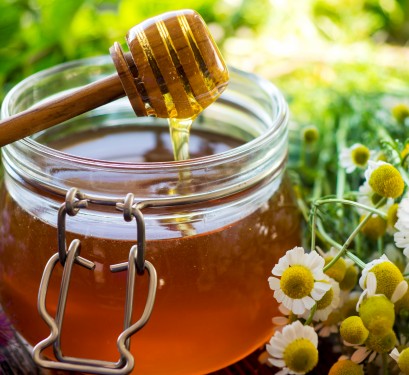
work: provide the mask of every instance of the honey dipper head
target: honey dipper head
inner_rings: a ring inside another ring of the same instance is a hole
[[[228,82],[228,71],[224,61],[206,25],[200,15],[192,10],[181,10],[163,14],[145,21],[132,28],[127,34],[126,39],[130,53],[124,54],[119,44],[115,43],[110,51],[126,94],[130,101],[134,110],[138,116],[154,116],[164,118],[194,118],[205,108],[211,104],[219,97],[226,87]]]

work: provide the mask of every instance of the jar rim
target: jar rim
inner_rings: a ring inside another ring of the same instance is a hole
[[[148,170],[152,168],[169,169],[184,167],[188,168],[201,166],[221,161],[228,162],[227,160],[237,158],[240,154],[251,153],[252,150],[272,141],[281,127],[286,125],[289,116],[287,104],[283,95],[277,87],[271,82],[255,74],[243,71],[233,67],[229,67],[230,72],[241,76],[254,82],[277,104],[275,117],[271,119],[271,123],[266,132],[239,146],[216,154],[179,161],[141,162],[113,161],[89,158],[75,155],[54,149],[43,144],[30,137],[25,138],[14,142],[34,152],[86,166],[88,165],[94,168],[111,168],[129,170],[135,169],[142,170]],[[88,65],[93,65],[104,64],[111,61],[109,55],[104,55],[91,58],[80,59],[60,64],[38,72],[26,78],[20,82],[10,90],[4,99],[1,109],[1,118],[5,119],[14,114],[9,112],[13,102],[13,98],[27,86],[32,85],[32,83],[67,69]],[[5,148],[13,147],[14,143],[6,146]]]

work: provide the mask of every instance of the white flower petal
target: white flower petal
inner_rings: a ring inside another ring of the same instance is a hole
[[[273,267],[272,271],[271,271],[273,275],[278,276],[282,276],[282,275],[289,266],[288,261],[285,257],[285,259],[281,258],[277,264]]]
[[[305,309],[310,310],[311,310],[315,303],[315,300],[312,298],[308,296],[302,298],[303,306],[304,304]]]
[[[280,287],[280,280],[278,278],[274,277],[269,277],[268,280],[270,288],[270,289],[275,290],[279,289]]]
[[[365,360],[368,356],[370,352],[364,347],[359,347],[352,355],[350,360],[356,363],[360,363]]]
[[[297,315],[302,314],[305,312],[305,308],[302,300],[300,299],[294,299],[292,309],[293,313]]]
[[[367,287],[367,291],[368,297],[374,296],[376,292],[377,286],[377,280],[375,274],[372,272],[368,272],[366,282]]]
[[[403,280],[396,286],[391,298],[391,302],[394,303],[396,302],[404,296],[408,289],[408,285],[407,281]]]
[[[397,348],[394,348],[389,355],[390,355],[397,363],[400,355],[400,354]]]
[[[293,306],[294,300],[284,294],[284,298],[283,299],[282,304],[291,311],[293,311]]]
[[[304,263],[305,250],[301,247],[295,247],[295,248],[287,252],[286,256],[290,265],[303,265]]]
[[[290,320],[286,317],[282,316],[272,317],[272,322],[273,324],[278,326],[282,326],[286,325],[289,321]]]
[[[277,358],[282,358],[283,356],[283,350],[282,348],[278,348],[277,345],[271,346],[273,345],[268,345],[268,348],[266,345],[266,348],[268,352],[272,357]]]
[[[301,322],[297,321],[287,326],[283,329],[283,336],[290,342],[294,341],[298,336],[299,325],[303,326],[299,323]]]
[[[358,300],[356,307],[356,311],[359,312],[360,306],[363,300],[367,294],[367,289],[365,289],[361,294]]]
[[[280,304],[278,308],[279,311],[284,315],[288,316],[291,312],[291,311],[281,304]]]
[[[370,355],[368,359],[368,363],[373,361],[374,360],[378,353],[374,351],[370,354]]]
[[[288,371],[290,370],[286,367],[283,368],[283,369],[276,373],[276,375],[284,375],[291,374],[293,373]]]
[[[302,337],[307,339],[311,341],[314,345],[316,348],[318,345],[318,337],[313,327],[309,326],[303,326],[302,333]]]
[[[285,362],[283,360],[279,360],[274,358],[270,358],[269,361],[272,365],[276,367],[281,368],[285,366]]]
[[[311,271],[320,270],[322,273],[323,271],[322,270],[325,264],[325,259],[314,250],[309,253],[307,258],[306,265]]]
[[[279,289],[274,292],[274,298],[280,303],[282,302],[285,297],[285,296],[284,292],[280,289]]]

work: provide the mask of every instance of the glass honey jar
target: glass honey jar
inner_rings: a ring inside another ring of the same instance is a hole
[[[134,359],[134,374],[193,375],[215,371],[239,360],[264,344],[273,332],[271,318],[278,313],[267,280],[273,266],[286,251],[299,244],[299,218],[285,171],[287,153],[288,109],[282,94],[270,83],[256,76],[231,69],[229,87],[217,101],[203,112],[193,124],[189,147],[190,160],[174,161],[166,120],[147,117],[136,117],[126,99],[121,99],[66,122],[4,147],[2,151],[4,170],[0,199],[0,301],[19,335],[34,346],[50,334],[50,329],[37,312],[37,298],[44,269],[52,255],[74,243],[79,244],[82,258],[93,263],[93,270],[73,264],[58,344],[64,356],[114,362],[118,360],[117,338],[124,329],[124,314],[127,289],[127,271],[112,272],[112,266],[126,262],[134,245],[144,243],[144,257],[157,271],[156,299],[148,323],[130,339],[130,350]],[[2,118],[7,117],[43,101],[112,74],[115,68],[108,56],[63,64],[31,76],[12,89],[2,104]],[[149,297],[150,275],[142,270],[135,276],[132,323],[142,315]],[[56,314],[64,266],[57,263],[46,286],[46,308],[51,317]],[[142,228],[135,217],[124,218],[124,204],[130,199],[141,207]],[[67,195],[78,205],[61,220],[61,207],[68,207]],[[49,347],[42,355],[52,363],[58,362]]]

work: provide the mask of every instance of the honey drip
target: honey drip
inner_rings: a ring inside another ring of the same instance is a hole
[[[192,118],[186,119],[168,118],[170,134],[173,150],[175,160],[180,161],[189,159],[189,143],[190,131],[193,120]]]

